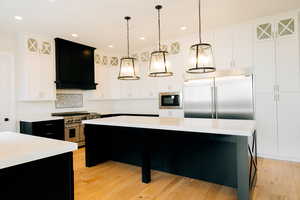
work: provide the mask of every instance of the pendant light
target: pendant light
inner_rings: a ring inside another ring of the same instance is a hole
[[[206,43],[202,43],[201,32],[202,31],[201,26],[201,0],[199,0],[199,43],[195,44],[190,47],[190,62],[189,69],[185,72],[189,73],[200,74],[214,72],[216,71],[214,64],[213,56],[212,47],[210,44]]]
[[[127,56],[120,59],[120,69],[118,79],[121,80],[137,80],[141,78],[138,76],[137,75],[135,65],[135,58],[131,57],[130,58],[129,43],[129,20],[132,18],[128,16],[126,16],[125,19],[127,22]]]
[[[172,76],[173,74],[174,73],[170,72],[170,68],[169,64],[167,60],[167,56],[168,52],[161,49],[161,39],[160,20],[160,10],[162,9],[162,5],[158,5],[154,8],[158,10],[158,29],[159,43],[158,50],[151,53],[149,69],[149,76],[152,77],[161,77]]]

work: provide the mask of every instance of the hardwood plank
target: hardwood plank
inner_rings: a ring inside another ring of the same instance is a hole
[[[236,190],[232,188],[194,179],[174,175],[162,172],[152,170],[152,182],[149,184],[143,184],[141,181],[141,168],[126,164],[110,161],[104,163],[90,168],[85,168],[85,157],[84,148],[74,151],[74,168],[75,190],[75,200],[236,200]],[[259,158],[258,163],[259,170],[258,171],[257,184],[253,192],[253,200],[300,200],[300,163],[281,161]]]

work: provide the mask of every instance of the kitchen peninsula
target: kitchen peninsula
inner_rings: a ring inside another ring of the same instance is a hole
[[[55,199],[60,200],[74,200],[73,160],[72,151],[77,150],[77,144],[63,141],[10,132],[0,132],[0,177],[1,199],[22,199],[41,200],[51,200]]]
[[[251,193],[251,188],[255,185],[257,164],[256,151],[256,123],[252,120],[199,119],[146,117],[136,116],[120,116],[84,121],[86,138],[86,165],[90,167],[101,163],[110,160],[136,165],[142,167],[142,181],[148,184],[151,180],[151,169],[158,170],[228,186],[238,189],[237,190],[238,199],[243,200],[250,199]]]

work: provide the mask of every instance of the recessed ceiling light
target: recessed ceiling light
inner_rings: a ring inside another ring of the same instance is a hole
[[[47,0],[52,3],[56,1],[57,0]]]
[[[73,33],[72,35],[71,33],[71,36],[76,38],[77,36],[78,38],[78,34]]]
[[[141,37],[138,39],[142,40],[145,40],[145,37]]]
[[[185,26],[180,27],[181,30],[186,30],[188,28]]]
[[[113,48],[115,46],[111,45],[108,45],[109,48]]]
[[[20,21],[24,19],[20,16],[14,16],[15,20],[16,20]]]

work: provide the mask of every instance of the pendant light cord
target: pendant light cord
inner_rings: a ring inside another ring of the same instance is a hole
[[[201,32],[202,34],[201,20],[201,0],[199,0],[198,10],[199,8],[198,12],[199,10],[199,39],[200,45],[202,43]]]
[[[159,51],[161,51],[161,24],[160,15],[160,11],[162,8],[162,6],[160,5],[158,5],[155,7],[158,11],[158,29],[159,43]]]
[[[126,18],[127,22],[127,54],[129,58],[130,45],[129,47],[129,21],[130,17],[128,17]]]

